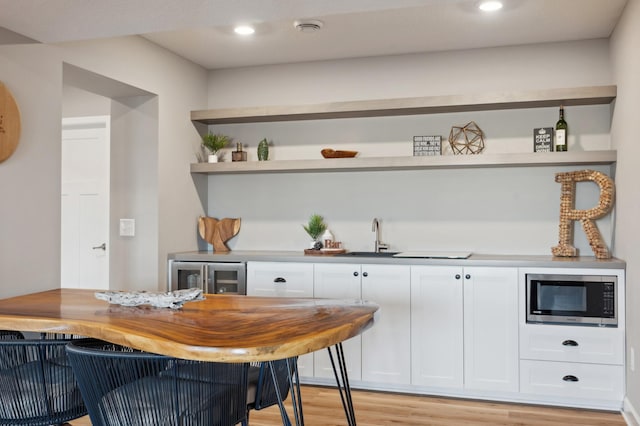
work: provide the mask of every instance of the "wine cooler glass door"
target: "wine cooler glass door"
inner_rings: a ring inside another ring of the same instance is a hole
[[[174,262],[172,268],[171,290],[198,288],[205,291],[203,278],[205,275],[205,266],[203,263],[189,262]]]
[[[211,263],[207,265],[207,283],[205,292],[212,294],[246,294],[246,265],[243,263]]]

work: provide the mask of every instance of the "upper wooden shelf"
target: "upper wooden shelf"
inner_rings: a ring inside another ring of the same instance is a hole
[[[377,157],[326,159],[296,160],[282,160],[206,163],[191,163],[191,173],[212,174],[278,173],[291,172],[325,172],[348,171],[400,170],[423,169],[436,169],[506,167],[530,167],[584,165],[608,165],[616,163],[617,154],[615,150],[605,151],[578,151],[542,153],[525,153],[462,155],[453,155],[406,157]]]
[[[306,105],[274,106],[201,110],[191,112],[191,121],[207,124],[220,124],[285,121],[388,116],[444,113],[543,107],[557,107],[561,104],[566,106],[607,104],[612,102],[617,93],[617,87],[612,85],[513,92],[514,91],[479,94],[419,97],[341,102]]]

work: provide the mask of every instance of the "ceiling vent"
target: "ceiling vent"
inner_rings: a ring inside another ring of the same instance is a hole
[[[306,21],[294,21],[294,27],[298,30],[304,33],[312,33],[321,30],[324,24],[322,21],[316,20],[310,20]]]

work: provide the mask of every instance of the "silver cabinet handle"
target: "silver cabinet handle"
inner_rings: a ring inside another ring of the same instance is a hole
[[[99,246],[92,247],[93,250],[97,250],[100,249],[106,251],[106,243],[103,243]]]

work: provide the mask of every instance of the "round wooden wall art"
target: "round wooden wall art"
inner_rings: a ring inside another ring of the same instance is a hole
[[[20,123],[20,115],[18,107],[11,93],[1,81],[0,84],[0,163],[6,160],[14,153],[19,141],[21,128]]]

